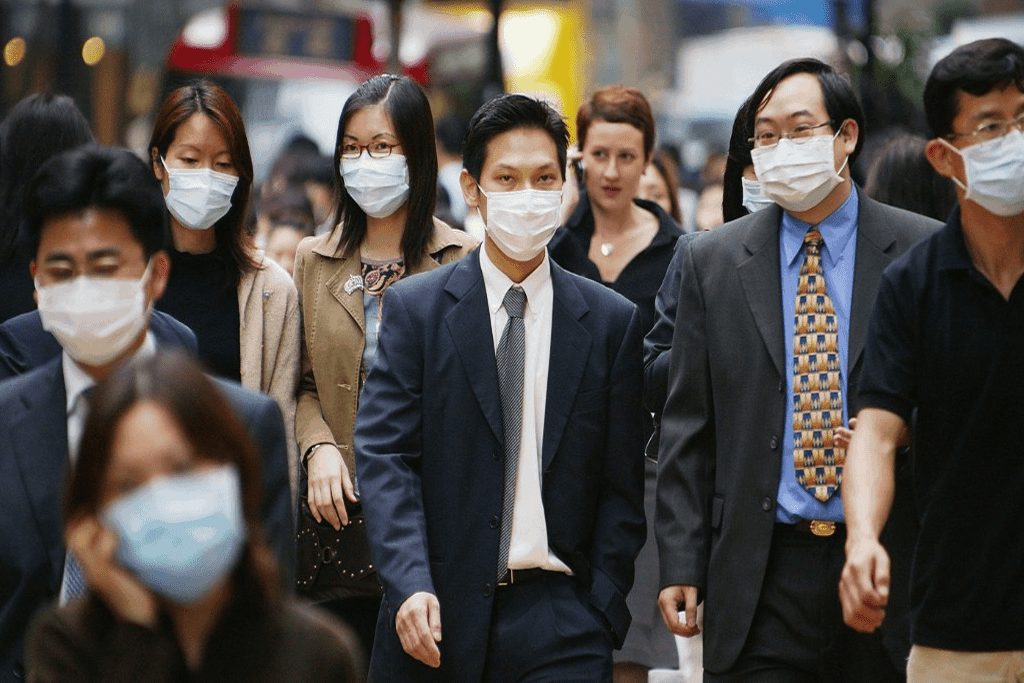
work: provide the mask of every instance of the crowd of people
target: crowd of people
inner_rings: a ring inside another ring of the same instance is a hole
[[[863,110],[847,77],[817,59],[792,59],[772,69],[738,109],[727,153],[708,162],[699,199],[680,187],[679,163],[659,141],[645,94],[624,85],[599,88],[578,109],[574,148],[562,113],[533,96],[501,94],[467,120],[434,116],[425,92],[407,76],[377,75],[358,86],[340,111],[333,159],[300,136],[286,146],[259,187],[240,109],[219,85],[200,80],[169,92],[155,119],[146,158],[94,143],[87,121],[66,96],[32,95],[10,110],[0,129],[0,488],[7,512],[0,519],[0,680],[646,681],[651,669],[677,669],[707,681],[1021,681],[1024,673],[1024,538],[1015,520],[1024,502],[1024,473],[1010,429],[1024,414],[1024,85],[1024,48],[1003,38],[960,46],[934,66],[922,96],[931,138],[898,133],[876,147],[862,189],[851,170],[867,139]]]

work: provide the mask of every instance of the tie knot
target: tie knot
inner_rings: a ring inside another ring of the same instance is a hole
[[[508,315],[515,318],[523,318],[527,299],[526,294],[523,288],[514,284],[507,291],[503,301],[503,305]]]
[[[821,234],[817,228],[810,228],[805,235],[804,240],[805,251],[815,254],[819,253],[821,247],[824,241]]]

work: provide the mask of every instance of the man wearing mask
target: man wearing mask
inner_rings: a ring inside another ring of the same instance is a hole
[[[167,222],[162,193],[147,166],[129,151],[86,147],[51,158],[26,188],[26,222],[34,256],[32,264],[40,322],[58,341],[64,352],[35,369],[0,383],[0,490],[5,512],[0,518],[0,680],[24,678],[22,652],[24,635],[35,612],[55,598],[65,602],[81,595],[86,588],[80,566],[64,549],[60,504],[65,478],[75,461],[92,387],[132,357],[155,354],[163,341],[147,329],[153,302],[161,296],[169,273]],[[264,531],[288,575],[294,551],[283,420],[273,400],[227,382],[217,383],[247,426],[262,455]]]
[[[1019,522],[1024,514],[1024,468],[1017,428],[1024,420],[1024,292],[1021,285],[1024,260],[1024,47],[1004,39],[987,39],[961,46],[935,65],[924,89],[925,112],[933,135],[924,152],[935,171],[955,183],[959,203],[944,228],[892,264],[884,273],[866,342],[859,421],[851,446],[845,503],[850,535],[840,590],[846,624],[868,633],[888,622],[887,603],[891,601],[889,554],[877,539],[892,502],[897,443],[912,421],[915,458],[913,481],[922,520],[912,572],[912,648],[907,669],[910,681],[1024,681],[1024,533]]]
[[[670,630],[685,637],[696,634],[696,604],[705,601],[704,661],[706,680],[900,680],[902,673],[899,638],[859,635],[844,625],[836,589],[846,540],[841,488],[845,459],[833,436],[855,409],[865,331],[882,271],[890,261],[938,227],[935,221],[871,201],[851,183],[849,167],[862,142],[863,113],[848,81],[818,59],[787,61],[768,74],[754,91],[749,133],[752,160],[762,191],[776,203],[688,243],[684,248],[681,284],[671,353],[668,395],[662,416],[656,530],[661,558],[661,610]],[[892,522],[903,529],[913,515]]]
[[[473,116],[466,139],[461,185],[468,205],[486,222],[486,244],[461,261],[398,283],[388,290],[376,364],[367,380],[357,422],[355,445],[369,535],[385,592],[371,662],[370,679],[378,681],[611,680],[611,649],[620,645],[630,622],[624,599],[632,584],[634,560],[644,540],[641,386],[641,336],[635,306],[601,285],[567,273],[549,260],[545,247],[557,226],[567,142],[566,124],[550,106],[522,95],[505,95],[487,103]]]

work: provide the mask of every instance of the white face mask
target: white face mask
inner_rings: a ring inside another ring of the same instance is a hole
[[[802,212],[812,209],[827,197],[834,188],[845,180],[840,174],[850,157],[843,162],[843,166],[836,172],[834,164],[834,140],[842,130],[841,126],[834,136],[820,135],[805,139],[800,142],[785,138],[771,147],[752,149],[751,155],[756,175],[761,186],[762,194],[790,212]]]
[[[965,191],[964,199],[977,203],[992,214],[1005,217],[1018,215],[1024,212],[1024,133],[1015,130],[998,138],[964,148],[958,149],[945,140],[939,139],[961,156],[965,165],[966,185],[954,176],[953,181]]]
[[[742,204],[751,214],[770,206],[775,203],[772,199],[763,195],[761,185],[759,181],[741,177],[742,191]]]
[[[151,261],[140,280],[93,277],[82,275],[69,281],[42,287],[36,278],[38,306],[43,328],[52,333],[71,358],[84,365],[97,366],[106,364],[121,354],[137,337],[148,322],[149,310],[145,302],[145,289],[151,266]]]
[[[340,170],[346,190],[352,198],[369,217],[382,218],[392,215],[407,201],[410,192],[408,167],[406,157],[401,154],[393,153],[386,157],[378,159],[362,153],[357,159],[341,159]]]
[[[181,225],[194,230],[207,230],[230,211],[233,192],[239,181],[237,176],[217,172],[210,169],[170,169],[162,158],[161,159],[169,178],[169,189],[164,199],[170,213]]]
[[[517,261],[529,261],[542,252],[558,228],[562,194],[560,190],[547,191],[530,189],[517,191],[485,193],[480,187],[480,191],[487,199],[488,214],[486,221],[486,232],[501,250],[510,258]]]

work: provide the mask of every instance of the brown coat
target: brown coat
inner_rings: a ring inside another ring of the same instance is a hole
[[[358,253],[348,258],[339,249],[341,230],[336,227],[331,233],[303,240],[299,245],[295,259],[294,277],[299,293],[303,334],[301,375],[295,423],[300,455],[317,443],[336,443],[350,472],[355,473],[355,461],[352,443],[356,414],[365,335],[363,293],[361,289],[346,290],[345,286],[351,277],[361,275],[361,263]],[[425,251],[427,256],[410,275],[431,270],[443,264],[459,260],[478,245],[472,237],[434,218],[434,229]]]

